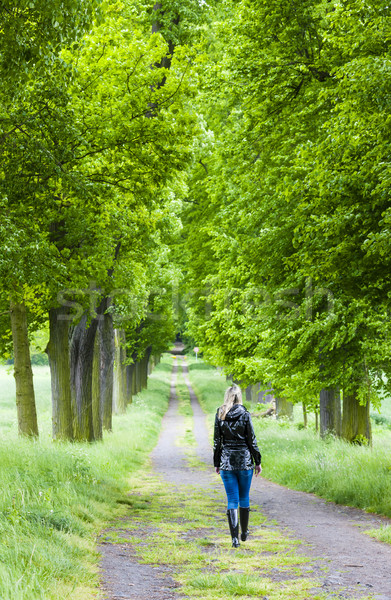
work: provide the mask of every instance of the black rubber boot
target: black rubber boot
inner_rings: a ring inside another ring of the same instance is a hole
[[[229,526],[232,539],[232,547],[239,547],[240,543],[239,542],[239,530],[238,513],[238,509],[228,509],[227,512]]]
[[[241,532],[241,540],[244,541],[246,540],[249,534],[248,528],[249,518],[250,509],[248,506],[247,508],[239,507],[240,524]]]

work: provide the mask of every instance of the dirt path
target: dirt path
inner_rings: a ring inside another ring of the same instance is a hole
[[[281,529],[295,539],[300,541],[302,552],[313,559],[308,568],[320,583],[316,593],[323,590],[328,598],[354,598],[369,597],[375,600],[391,600],[391,546],[373,540],[361,531],[377,527],[383,522],[390,522],[362,511],[329,503],[312,495],[290,490],[261,478],[254,479],[250,497],[253,506],[258,505],[261,512],[271,520],[263,526]],[[196,455],[209,466],[209,470],[205,469],[190,468],[185,453],[178,443],[178,439],[184,434],[185,421],[178,413],[178,402],[175,391],[177,372],[177,365],[173,368],[170,405],[164,419],[162,431],[157,445],[152,454],[153,468],[173,487],[191,484],[204,489],[213,489],[222,486],[220,479],[214,472],[211,463],[212,454],[204,414],[190,385],[187,375],[187,366],[182,364],[183,373],[189,389],[194,417],[193,431],[197,444]],[[106,591],[105,598],[112,600],[167,600],[180,597],[175,592],[176,584],[165,568],[157,568],[139,564],[128,545],[103,543],[100,548],[102,553],[103,587]],[[143,528],[140,535],[148,535],[148,527]],[[221,512],[221,507],[216,505],[216,511]]]

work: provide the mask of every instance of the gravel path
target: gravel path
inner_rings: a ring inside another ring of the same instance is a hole
[[[372,539],[361,532],[391,521],[351,508],[325,501],[311,494],[293,491],[259,477],[254,479],[250,496],[253,505],[258,505],[260,511],[270,519],[269,527],[277,527],[301,542],[302,553],[314,559],[311,566],[327,598],[359,598],[369,596],[375,600],[391,600],[391,546]],[[178,403],[175,391],[178,364],[176,360],[173,370],[170,405],[164,419],[159,441],[151,456],[154,469],[163,476],[165,480],[174,486],[190,484],[208,487],[222,486],[220,478],[215,474],[211,462],[212,454],[206,424],[205,416],[191,387],[185,363],[181,360],[184,377],[189,389],[194,416],[194,434],[197,444],[197,456],[210,467],[210,471],[189,467],[184,453],[177,441],[184,433],[185,425],[183,417],[178,414]],[[109,600],[164,600],[177,597],[174,592],[175,582],[166,578],[164,571],[144,565],[140,567],[125,546],[121,549],[104,543],[100,548],[103,556],[102,566],[103,570],[102,583]]]

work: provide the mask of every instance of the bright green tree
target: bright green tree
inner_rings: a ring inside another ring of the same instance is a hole
[[[223,60],[212,66],[221,88],[219,105],[227,108],[217,123],[206,112],[206,118],[214,134],[213,155],[206,174],[195,168],[194,208],[189,221],[190,272],[198,287],[204,286],[206,301],[210,306],[210,319],[205,319],[205,300],[191,300],[191,327],[209,358],[243,381],[269,380],[283,394],[300,397],[300,389],[344,389],[343,435],[348,439],[370,438],[368,411],[377,386],[383,385],[381,373],[388,370],[387,277],[380,264],[387,207],[385,170],[378,166],[388,157],[388,145],[382,132],[387,118],[387,84],[380,84],[387,55],[388,28],[381,2],[369,7],[353,2],[347,5],[309,0],[294,6],[289,2],[232,2],[230,15],[220,30],[228,47]],[[192,253],[193,241],[199,229],[202,249]],[[203,186],[202,199],[198,199],[198,181]]]

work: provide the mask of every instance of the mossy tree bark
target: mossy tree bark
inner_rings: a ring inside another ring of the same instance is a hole
[[[52,404],[52,428],[54,440],[73,440],[73,417],[71,403],[69,341],[70,325],[68,308],[63,307],[54,308],[49,311],[49,317],[50,339],[47,347],[51,376]]]
[[[101,397],[101,378],[100,374],[101,370],[101,335],[98,327],[96,332],[94,344],[92,372],[92,411],[93,433],[95,440],[101,440],[103,436],[102,431],[102,421],[103,421]]]
[[[87,321],[87,315],[84,314],[79,323],[73,328],[70,349],[71,395],[72,405],[72,409],[74,416],[74,439],[80,441],[94,441],[93,415],[92,406],[92,380],[94,349],[94,344],[98,323],[98,319],[94,318],[88,326]]]
[[[127,394],[126,385],[127,381],[126,376],[126,364],[125,333],[121,330],[114,330],[115,350],[114,373],[113,398],[113,405],[114,411],[118,414],[126,413],[127,399]]]
[[[303,422],[304,428],[307,428],[308,424],[308,420],[307,407],[305,402],[302,403],[303,415]]]
[[[141,382],[141,361],[137,360],[135,364],[135,393],[137,394],[141,391],[142,387]]]
[[[341,434],[341,403],[339,390],[335,388],[323,388],[320,393],[319,399],[320,403],[320,434],[322,438],[330,434],[340,436]]]
[[[132,397],[136,395],[138,393],[137,386],[136,368],[137,360],[137,354],[133,352],[132,357],[133,362],[130,366],[132,367],[131,374],[131,382],[130,380],[131,386],[131,393]]]
[[[127,402],[128,404],[132,402],[133,393],[134,385],[135,370],[135,366],[134,364],[130,364],[126,366],[126,382],[127,398]]]
[[[144,356],[140,361],[140,381],[141,389],[146,389],[147,387],[148,375],[148,362],[146,356]]]
[[[252,400],[252,389],[253,387],[251,383],[250,385],[246,386],[245,391],[245,399],[247,402],[251,402]]]
[[[110,314],[104,314],[99,323],[100,357],[100,396],[101,402],[102,424],[104,430],[108,431],[112,430],[113,394],[113,387],[114,383],[113,374],[115,349],[114,338],[113,320]]]
[[[372,435],[370,419],[370,401],[367,401],[365,405],[361,405],[359,402],[357,390],[346,392],[343,393],[343,406],[342,429],[342,437],[346,440],[353,443],[362,443],[365,439],[369,445],[372,441]]]
[[[127,383],[127,367],[126,363],[127,359],[126,348],[126,336],[125,331],[121,330],[120,358],[121,378],[121,393],[123,400],[124,405],[126,411],[127,402],[128,404]]]
[[[34,389],[29,346],[26,308],[23,302],[12,301],[10,304],[10,314],[13,344],[14,358],[14,374],[16,386],[16,400],[19,435],[34,437],[38,437],[38,428]]]
[[[252,389],[252,401],[255,402],[265,404],[269,402],[271,397],[270,393],[270,389],[265,389],[264,383],[260,382],[255,383],[257,384],[253,384]]]
[[[152,349],[151,347],[148,347],[145,352],[145,353],[144,357],[140,360],[141,366],[141,379],[140,381],[141,385],[141,389],[146,389],[148,384],[149,366],[149,360],[151,355]]]
[[[276,412],[277,418],[281,418],[284,417],[293,420],[293,406],[292,402],[287,401],[285,398],[277,398],[276,396]]]

